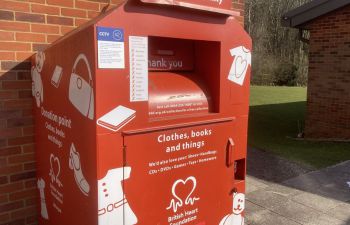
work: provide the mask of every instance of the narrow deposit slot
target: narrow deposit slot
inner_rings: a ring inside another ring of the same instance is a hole
[[[162,119],[173,118],[218,112],[219,104],[219,95],[220,53],[220,44],[215,42],[181,39],[158,37],[149,37],[149,60],[148,64],[149,72],[149,113],[150,119]]]

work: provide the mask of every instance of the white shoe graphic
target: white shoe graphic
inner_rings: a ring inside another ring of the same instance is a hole
[[[49,216],[48,218],[48,213],[46,205],[45,195],[44,190],[45,186],[45,182],[41,177],[39,180],[38,178],[37,184],[38,190],[39,188],[41,203],[41,215],[44,219],[48,220]]]
[[[98,225],[118,225],[122,224],[127,225],[132,225],[137,223],[137,218],[130,207],[126,198],[123,191],[122,182],[124,179],[128,179],[130,175],[131,169],[130,167],[123,167],[109,170],[106,176],[102,179],[98,181]]]
[[[79,188],[84,195],[88,196],[90,189],[90,187],[82,172],[81,164],[80,160],[80,156],[78,152],[77,152],[73,143],[72,144],[70,150],[69,166],[74,172],[74,176],[77,184]]]

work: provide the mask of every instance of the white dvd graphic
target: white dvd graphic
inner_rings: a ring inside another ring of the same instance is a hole
[[[77,151],[73,143],[72,143],[70,148],[69,167],[69,168],[73,170],[76,183],[82,193],[86,196],[88,196],[90,191],[90,186],[84,176],[82,170],[80,155]]]
[[[118,106],[97,120],[97,124],[105,128],[116,132],[124,126],[134,118],[135,118],[135,115],[136,111],[123,106]]]
[[[80,54],[76,59],[73,67],[72,72],[70,79],[69,90],[69,100],[78,111],[83,115],[88,118],[92,120],[94,119],[94,99],[93,86],[93,82],[90,65],[87,58],[84,54]],[[76,67],[80,61],[84,62],[87,68],[89,77],[88,76],[88,81],[86,80],[80,75],[76,73]]]
[[[102,179],[98,181],[98,225],[121,225],[119,224],[131,225],[136,224],[138,220],[136,216],[130,207],[126,198],[123,191],[122,182],[124,179],[128,179],[130,177],[131,167],[123,167],[109,170],[106,176]]]
[[[51,84],[55,87],[58,88],[59,86],[62,75],[62,69],[63,71],[62,67],[61,67],[57,65],[56,66],[53,73],[51,80]]]

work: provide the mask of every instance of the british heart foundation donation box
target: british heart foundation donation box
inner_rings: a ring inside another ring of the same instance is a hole
[[[177,1],[129,0],[66,35],[32,58],[32,85],[36,126],[37,174],[39,225],[127,225],[131,224],[158,225],[244,225],[246,156],[249,86],[251,63],[251,41],[230,10],[231,1]]]

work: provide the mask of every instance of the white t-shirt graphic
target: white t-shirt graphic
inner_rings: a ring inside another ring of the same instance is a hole
[[[229,74],[228,78],[229,80],[242,86],[249,66],[251,66],[251,51],[242,46],[240,46],[230,50],[230,54],[234,57],[232,65]]]

